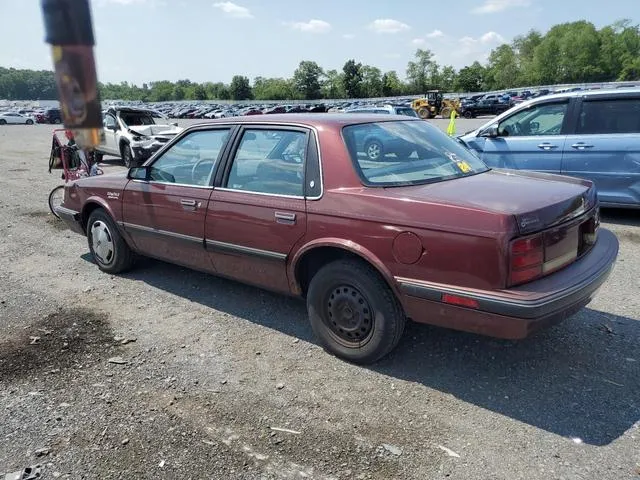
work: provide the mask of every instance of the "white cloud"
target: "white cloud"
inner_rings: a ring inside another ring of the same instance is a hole
[[[426,44],[426,40],[422,38],[414,38],[411,42],[412,45],[417,46],[422,46]]]
[[[437,29],[426,35],[427,38],[439,38],[444,36],[444,33],[440,30]]]
[[[504,37],[497,33],[492,31],[485,33],[480,39],[481,42],[486,44],[489,43],[504,43],[505,41]]]
[[[355,34],[349,33],[348,34],[344,34],[341,36],[345,39],[350,40],[355,38],[356,36]]]
[[[519,7],[527,7],[531,5],[531,0],[484,0],[484,3],[480,6],[472,10],[472,13],[479,14],[488,14],[501,12],[508,9]]]
[[[284,23],[288,26],[293,29],[308,33],[312,33],[316,34],[329,32],[333,28],[328,22],[321,20],[316,19],[312,19],[307,22],[298,22]]]
[[[370,29],[378,33],[388,33],[393,34],[408,30],[411,28],[410,26],[397,20],[391,19],[377,19],[369,25]]]
[[[221,10],[229,16],[236,18],[244,18],[246,19],[253,18],[253,16],[248,8],[235,4],[229,1],[214,3],[213,6]]]

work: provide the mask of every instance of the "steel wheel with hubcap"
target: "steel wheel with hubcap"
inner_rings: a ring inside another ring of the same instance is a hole
[[[383,155],[383,145],[379,140],[375,139],[376,140],[371,140],[366,144],[365,148],[365,152],[368,158],[373,161],[376,161],[381,159]]]
[[[357,259],[346,259],[332,262],[319,269],[312,278],[307,293],[307,305],[311,326],[323,347],[328,351],[348,361],[364,364],[374,362],[388,353],[396,346],[402,334],[406,320],[404,313],[393,292],[385,281],[375,269],[365,262]]]
[[[98,208],[92,212],[87,223],[86,231],[89,248],[93,258],[100,269],[108,273],[119,273],[127,270],[133,265],[134,259],[133,253],[120,234],[115,223],[103,208]]]

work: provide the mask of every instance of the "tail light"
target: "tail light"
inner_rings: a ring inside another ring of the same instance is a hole
[[[512,286],[528,282],[543,275],[544,255],[544,240],[542,234],[538,236],[515,240],[511,244],[511,253],[510,257],[511,263],[509,284]]]

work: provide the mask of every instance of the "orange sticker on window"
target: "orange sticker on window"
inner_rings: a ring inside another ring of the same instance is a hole
[[[460,162],[456,162],[456,164],[460,171],[464,173],[468,173],[472,171],[472,168],[467,162],[463,161],[458,161]]]

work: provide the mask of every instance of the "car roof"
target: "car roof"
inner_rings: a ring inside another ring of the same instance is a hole
[[[391,116],[387,114],[355,113],[351,113],[347,114],[343,113],[292,113],[288,114],[258,115],[217,119],[203,123],[197,125],[203,126],[220,123],[249,124],[293,124],[310,127],[315,127],[340,128],[344,126],[357,124],[378,122],[401,121],[422,121],[418,118],[401,116]]]
[[[640,94],[640,88],[636,87],[627,87],[623,88],[611,88],[591,90],[584,90],[570,91],[550,94],[530,100],[532,102],[558,98],[586,97],[602,95],[606,95],[608,96],[615,95],[636,94]]]

